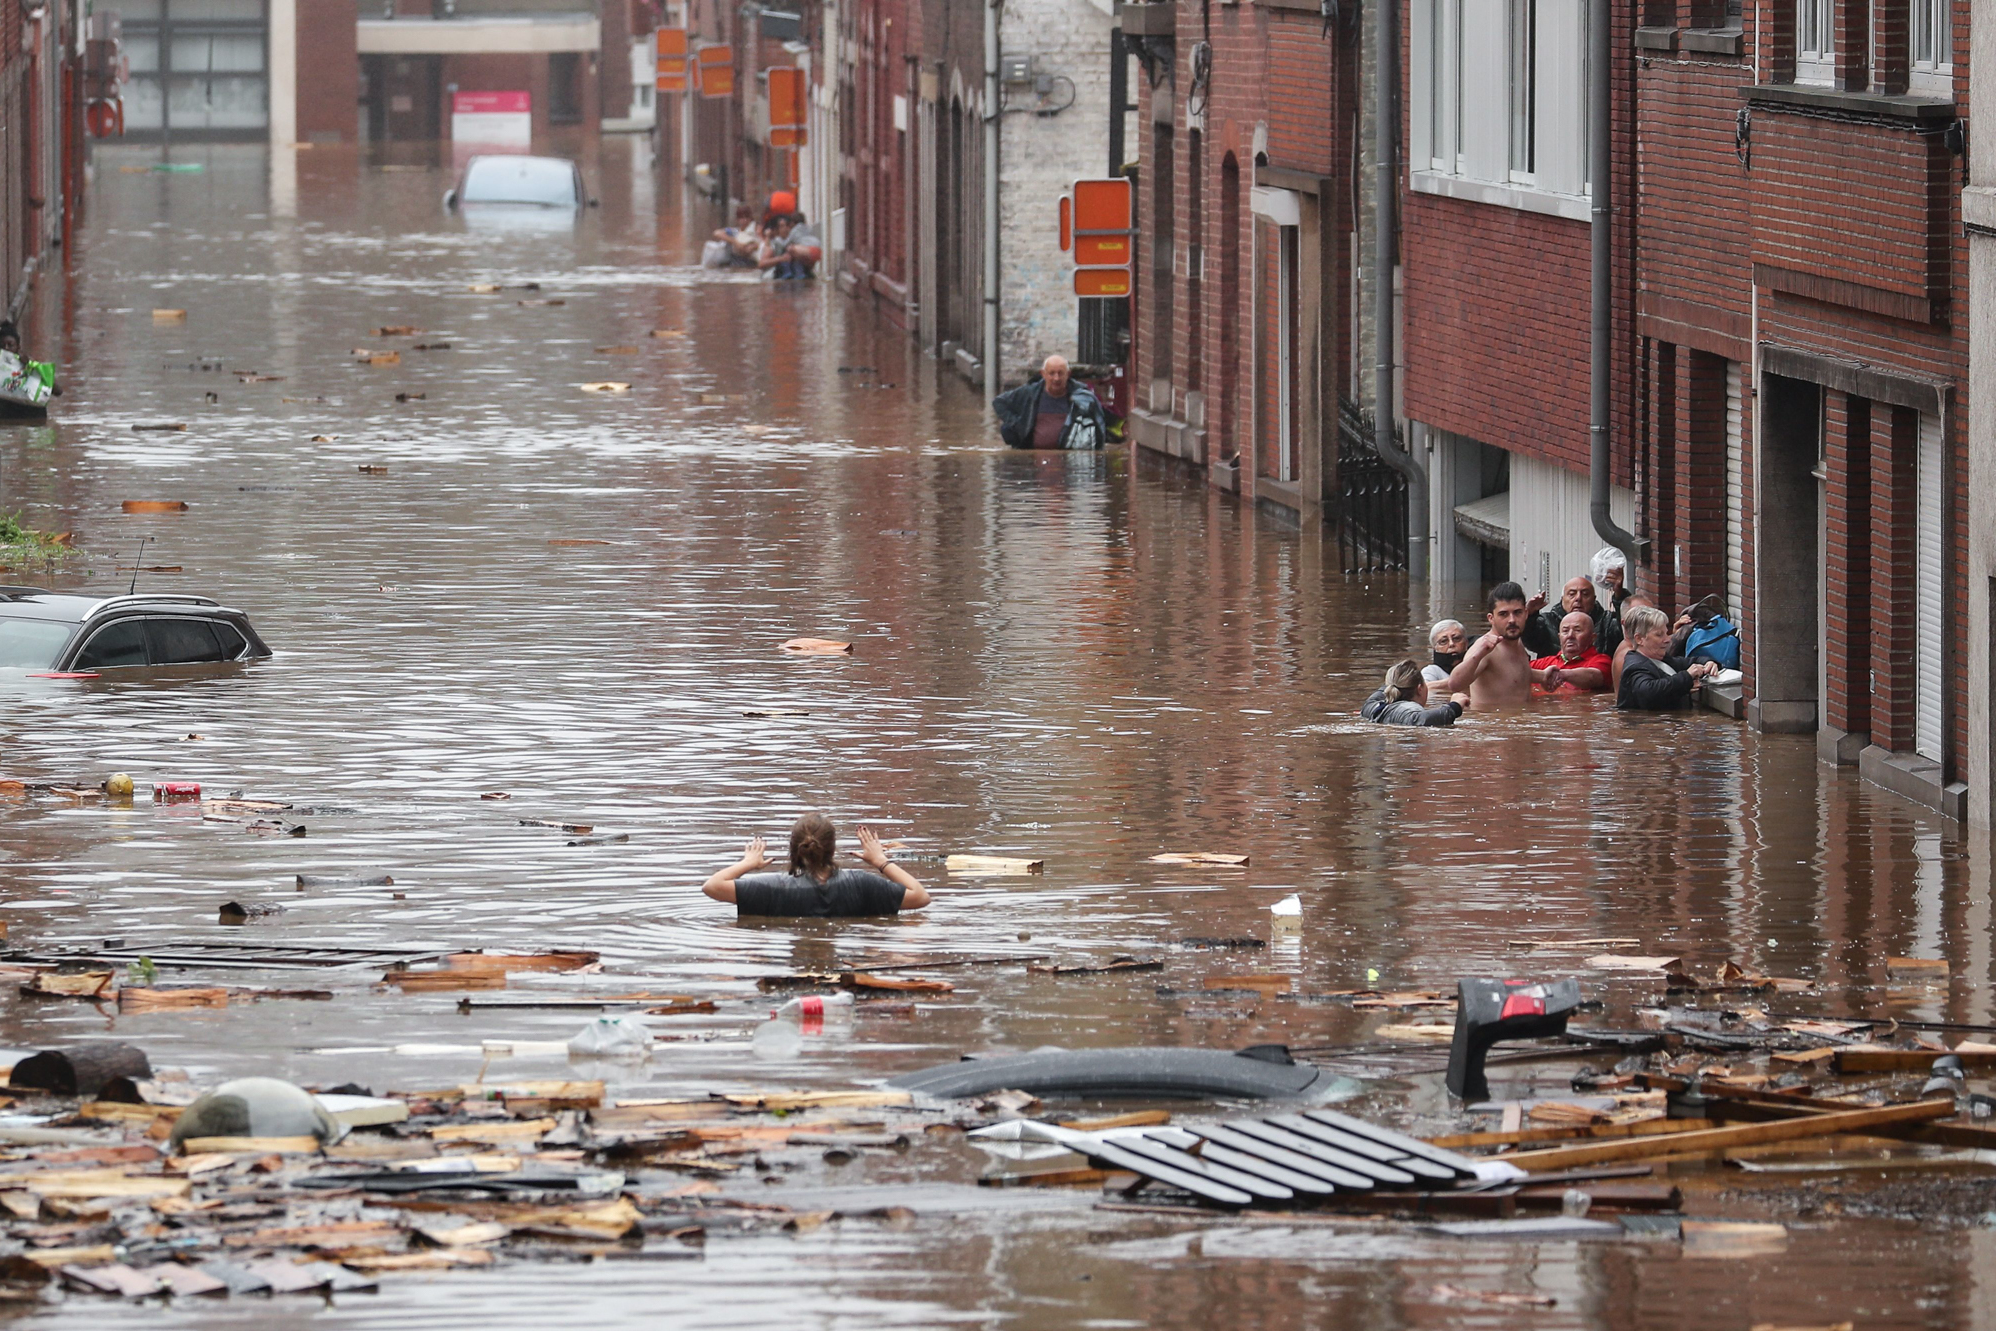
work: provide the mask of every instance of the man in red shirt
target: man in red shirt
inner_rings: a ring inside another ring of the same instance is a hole
[[[1593,619],[1584,611],[1576,610],[1566,615],[1559,625],[1559,652],[1531,661],[1531,670],[1535,681],[1545,693],[1566,695],[1607,691],[1610,686],[1612,663],[1610,658],[1596,649]]]

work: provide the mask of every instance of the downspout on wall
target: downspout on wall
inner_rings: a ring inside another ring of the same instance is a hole
[[[1394,435],[1396,345],[1395,324],[1396,194],[1398,183],[1398,121],[1396,87],[1399,56],[1398,0],[1383,0],[1375,9],[1375,99],[1376,181],[1374,262],[1376,366],[1374,399],[1375,447],[1381,457],[1408,480],[1408,574],[1416,580],[1428,575],[1428,480],[1425,465],[1400,446]],[[1606,11],[1607,5],[1597,2],[1595,9]]]
[[[1612,7],[1599,0],[1590,6],[1590,76],[1589,99],[1591,203],[1591,298],[1590,516],[1597,535],[1623,552],[1631,568],[1648,562],[1650,542],[1620,528],[1611,515],[1613,300],[1611,178],[1612,162]]]
[[[983,335],[982,358],[985,399],[995,399],[1001,390],[999,343],[999,156],[1001,107],[999,101],[999,24],[1001,0],[986,0],[984,18],[984,252]]]

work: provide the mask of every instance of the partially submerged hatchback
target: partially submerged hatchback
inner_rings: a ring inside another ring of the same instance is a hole
[[[100,598],[19,586],[0,586],[0,670],[23,670],[36,673],[86,673],[104,670],[209,665],[271,656],[244,612],[199,595],[151,593]]]

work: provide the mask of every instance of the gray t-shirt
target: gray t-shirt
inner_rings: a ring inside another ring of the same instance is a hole
[[[738,916],[799,917],[881,916],[899,913],[904,896],[904,888],[881,875],[863,870],[839,869],[822,883],[805,874],[763,873],[746,875],[735,882]]]

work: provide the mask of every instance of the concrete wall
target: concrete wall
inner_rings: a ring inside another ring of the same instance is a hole
[[[1074,357],[1078,336],[1077,307],[1065,255],[1057,248],[1056,198],[1075,178],[1100,176],[1105,166],[1102,147],[1107,131],[1111,7],[1096,0],[1008,0],[1002,15],[1001,48],[1005,54],[1032,54],[1036,73],[1052,77],[1053,89],[1043,97],[1030,86],[1000,86],[1005,109],[1000,128],[1000,380],[1019,380],[1049,352]]]
[[[1992,722],[1992,696],[1996,696],[1992,642],[1996,637],[1996,606],[1992,606],[1992,583],[1996,581],[1996,407],[1996,293],[1996,134],[1971,136],[1970,186],[1963,194],[1963,213],[1973,228],[1968,234],[1969,372],[1967,435],[1968,496],[1967,616],[1966,759],[1969,822],[1982,828],[1996,825],[1996,722]],[[1971,6],[1973,61],[1996,69],[1996,5]],[[1981,115],[1983,124],[1996,124],[1996,87],[1971,86],[1971,115]]]

